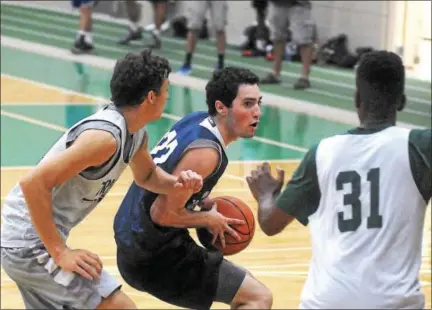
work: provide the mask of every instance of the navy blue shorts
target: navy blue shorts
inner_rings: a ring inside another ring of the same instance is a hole
[[[94,6],[96,1],[94,0],[71,0],[71,3],[74,8],[80,8],[82,6]]]
[[[123,279],[132,287],[140,291],[146,292],[165,302],[184,308],[195,309],[209,309],[214,301],[230,304],[238,291],[246,275],[245,269],[226,260],[217,252],[209,252],[193,242],[185,242],[166,248],[152,258],[131,259],[131,255],[119,248],[117,252],[117,265]]]

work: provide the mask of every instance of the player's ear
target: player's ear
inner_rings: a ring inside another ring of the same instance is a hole
[[[216,100],[215,103],[215,108],[218,114],[223,115],[221,116],[225,116],[227,113],[227,108],[220,100]]]
[[[397,111],[402,111],[404,108],[406,104],[406,96],[407,95],[403,94],[401,100],[401,101],[397,109]]]
[[[155,103],[156,95],[155,91],[151,90],[150,90],[147,95],[147,97],[146,97],[148,101],[150,104],[154,104]]]

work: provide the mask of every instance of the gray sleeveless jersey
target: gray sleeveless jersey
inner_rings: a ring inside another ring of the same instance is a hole
[[[66,240],[71,229],[83,220],[96,206],[104,197],[114,184],[126,167],[133,156],[146,139],[147,135],[145,127],[132,135],[128,134],[126,120],[112,105],[107,105],[99,110],[94,114],[77,123],[64,134],[54,145],[44,157],[43,161],[55,156],[71,145],[80,134],[86,130],[95,129],[107,131],[111,133],[117,141],[117,151],[109,161],[98,167],[90,167],[63,184],[56,187],[52,190],[52,210],[55,223],[62,237]],[[32,223],[23,193],[18,183],[6,197],[2,211],[1,247],[25,247],[41,242]]]

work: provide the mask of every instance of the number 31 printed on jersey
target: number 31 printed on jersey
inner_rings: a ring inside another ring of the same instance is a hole
[[[175,130],[166,133],[155,147],[151,150],[151,155],[153,155],[153,160],[155,164],[161,164],[165,162],[173,152],[178,145],[178,144],[177,138],[176,140],[177,134]]]
[[[352,218],[348,219],[344,218],[344,212],[338,212],[338,227],[341,232],[355,231],[360,227],[362,219],[362,205],[360,200],[361,190],[361,177],[359,173],[355,171],[344,171],[339,173],[336,179],[336,188],[338,191],[343,190],[345,184],[351,184],[351,193],[346,193],[343,197],[343,204],[346,206],[351,206],[352,210]],[[367,228],[369,229],[382,227],[382,217],[379,213],[379,193],[380,189],[379,184],[380,172],[380,168],[373,168],[367,172],[367,180],[370,185],[370,201],[366,204],[370,205],[369,217],[367,219]]]

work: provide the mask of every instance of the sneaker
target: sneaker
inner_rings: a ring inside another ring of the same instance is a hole
[[[192,68],[191,65],[184,65],[179,69],[178,73],[184,75],[188,75],[192,72]]]
[[[75,40],[74,44],[71,49],[71,52],[74,54],[81,54],[92,53],[92,52],[94,48],[92,44],[86,42],[85,39],[84,35],[82,35],[76,40]]]
[[[310,84],[309,80],[305,78],[299,78],[294,85],[294,89],[299,90],[303,90],[311,87]]]
[[[122,45],[126,45],[133,41],[141,40],[142,38],[142,29],[141,27],[137,29],[139,30],[133,31],[129,28],[128,33],[125,37],[120,39],[118,42],[118,44]]]
[[[273,73],[269,73],[268,75],[261,79],[260,83],[263,84],[280,84],[282,80]]]

